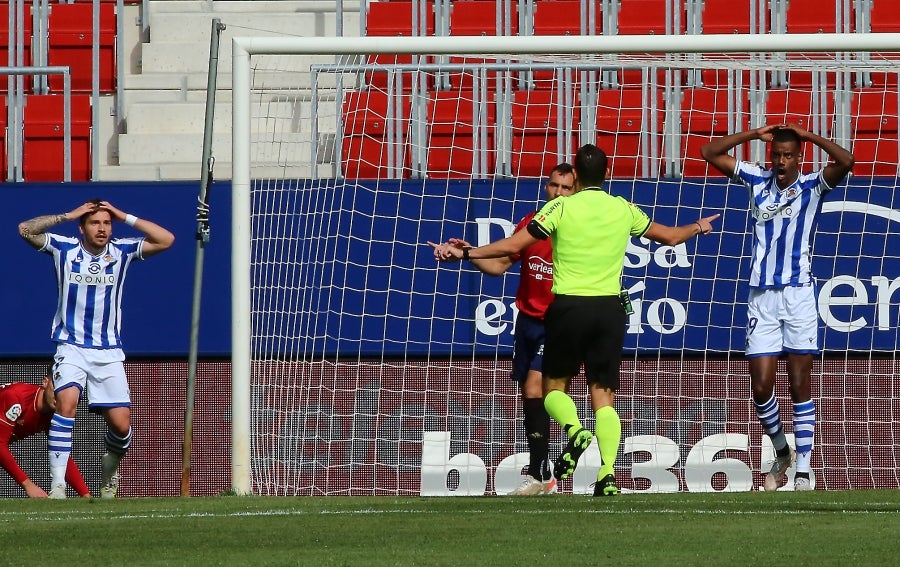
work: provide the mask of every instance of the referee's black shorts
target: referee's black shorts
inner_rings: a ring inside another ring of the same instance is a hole
[[[627,316],[618,296],[602,296],[590,297],[557,295],[545,314],[545,329],[546,333],[543,362],[543,376],[551,378],[567,378],[577,375],[583,363],[587,383],[616,390],[619,384],[619,373],[627,321]]]

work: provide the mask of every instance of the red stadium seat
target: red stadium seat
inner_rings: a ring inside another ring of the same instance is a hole
[[[539,0],[534,3],[533,35],[539,36],[570,35],[574,36],[585,35],[600,35],[602,31],[602,23],[603,17],[599,0],[593,0],[594,4],[595,21],[593,29],[590,28],[587,9],[589,2],[584,2],[584,20],[582,16],[582,0]],[[582,25],[585,30],[582,34]]]
[[[651,156],[649,149],[651,128],[649,105],[644,99],[641,89],[606,89],[599,92],[596,121],[597,131],[597,145],[606,152],[610,160],[611,178],[615,179],[643,177],[641,156]],[[651,96],[657,97],[656,135],[663,126],[662,96],[660,91],[651,91]],[[658,164],[651,164],[649,175],[654,176],[659,174]],[[657,137],[655,147],[657,157],[660,149]]]
[[[870,31],[882,33],[900,32],[900,5],[889,0],[877,0],[871,3],[870,21],[871,27]]]
[[[72,92],[91,92],[93,71],[93,6],[88,4],[52,4],[48,23],[48,64],[52,66],[70,66]],[[116,26],[115,5],[103,3],[100,7],[100,22],[99,87],[101,92],[109,93],[115,91],[116,73],[115,48]],[[63,79],[59,76],[49,76],[50,89],[58,93],[63,91]]]
[[[562,145],[562,156],[558,152],[560,136],[564,135],[559,127],[561,119],[565,120],[563,107],[557,103],[555,91],[536,90],[532,91],[518,91],[514,93],[512,115],[512,176],[537,177],[544,176],[561,161],[568,161],[575,152],[577,140],[575,134],[579,119],[576,105],[571,121],[567,124],[563,124],[564,128],[573,133]]]
[[[667,5],[671,4],[671,0],[629,0],[620,2],[617,23],[617,31],[619,35],[636,35],[665,34],[667,22]],[[686,16],[682,7],[679,20],[681,26],[675,31],[680,34],[686,33]]]
[[[834,2],[818,0],[788,0],[785,20],[787,33],[834,33],[839,31]],[[852,14],[849,21],[853,21]]]
[[[500,29],[498,34],[498,5],[502,10],[503,4],[491,0],[463,0],[452,3],[450,17],[450,36],[481,36],[518,35],[518,14],[515,3],[511,3],[511,12],[508,23],[509,31],[507,34],[507,25],[503,25],[501,20]]]
[[[26,98],[24,110],[23,175],[25,181],[63,181],[64,174],[64,97],[60,95],[31,95]],[[91,104],[89,95],[72,95],[71,100],[71,173],[73,181],[86,181],[90,179],[91,165],[90,147],[91,135]]]
[[[577,36],[582,35],[582,24],[585,31],[584,35],[600,35],[602,31],[602,22],[603,18],[599,0],[594,0],[595,19],[593,28],[589,27],[588,2],[584,3],[584,17],[582,21],[582,0],[541,0],[534,3],[533,35],[538,36],[545,36],[568,35]],[[534,71],[533,76],[533,88],[552,88],[554,84],[554,71]]]
[[[756,8],[757,0],[733,0],[729,2],[705,2],[701,15],[702,34],[748,34],[755,30],[751,30],[751,15]]]
[[[881,89],[859,89],[853,92],[851,102],[853,153],[856,161],[853,171],[854,175],[861,176],[885,175],[894,177],[898,175],[898,163],[900,159],[898,152],[898,93],[894,91],[885,92]]]
[[[389,126],[388,97],[386,93],[374,90],[347,92],[343,103],[344,135],[342,142],[342,159],[343,173],[346,178],[373,178],[386,177],[388,173],[386,168],[392,161],[389,155],[399,156],[399,160],[393,159],[394,167],[407,167],[409,158],[405,139],[388,141],[386,133]],[[400,101],[400,119],[403,123],[402,132],[406,131],[409,118],[410,100],[408,96],[401,96]]]
[[[726,89],[684,89],[681,109],[681,154],[684,158],[681,175],[689,177],[711,175],[710,167],[700,154],[700,148],[714,138],[730,134],[732,130],[739,131],[748,129],[748,103],[742,96],[742,106],[731,111],[740,114],[741,119],[738,128],[730,128],[729,123],[729,99],[731,93]]]
[[[502,10],[503,3],[499,3],[492,0],[463,0],[452,3],[449,24],[450,36],[486,36],[507,35],[507,27],[498,17],[498,5]],[[448,76],[453,87],[465,90],[473,89],[472,76],[470,72],[461,73],[451,72]],[[509,35],[518,35],[518,12],[515,3],[512,3],[509,18]],[[496,60],[473,58],[460,58],[450,57],[450,63],[495,63]],[[490,72],[486,75],[489,80],[496,76],[496,72]],[[498,21],[500,28],[498,34]]]
[[[667,5],[671,5],[671,0],[630,0],[620,2],[617,23],[617,35],[662,35],[667,33]],[[640,70],[622,70],[619,77],[620,82],[624,84],[640,84],[642,80]],[[686,12],[682,6],[678,15],[679,24],[674,31],[678,34],[684,34],[686,30]],[[663,79],[661,73],[659,79],[661,83]]]
[[[736,0],[731,2],[704,2],[701,14],[701,30],[703,34],[744,34],[755,33],[759,31],[759,22],[751,29],[752,14],[756,8],[757,0]],[[728,83],[728,73],[724,70],[702,69],[701,74],[702,85],[726,87]],[[745,72],[743,85],[749,84],[749,72]],[[767,30],[766,22],[763,22],[762,30]],[[756,14],[757,19],[760,14]]]
[[[833,95],[828,93],[825,101],[826,109],[814,109],[813,93],[807,90],[795,89],[772,89],[767,92],[765,107],[766,123],[772,124],[777,123],[787,123],[798,124],[805,129],[812,130],[816,129],[816,123],[821,121],[825,115],[825,122],[830,123],[834,108]]]
[[[900,32],[900,6],[895,2],[891,2],[888,0],[879,0],[871,3],[870,22],[870,28],[871,32],[880,33],[895,33]],[[896,69],[889,72],[872,72],[868,74],[869,83],[865,86],[889,86],[895,88],[898,86],[898,72]]]
[[[375,2],[369,3],[366,18],[366,35],[379,37],[400,36],[408,37],[413,35],[413,3],[409,1],[392,1],[390,2]],[[408,55],[375,55],[368,58],[368,63],[383,64],[411,64],[414,56]],[[417,35],[434,35],[435,22],[433,4],[429,3],[424,14],[425,22],[425,30],[415,29]],[[385,88],[388,81],[386,73],[382,72],[367,73],[367,83],[379,88]],[[403,90],[411,90],[413,83],[413,73],[403,73]],[[420,19],[423,14],[415,14]]]
[[[428,143],[427,174],[429,178],[445,178],[470,177],[474,169],[476,156],[474,149],[476,137],[472,91],[433,91],[429,97],[427,118],[430,129]],[[484,137],[481,145],[487,150],[486,172],[494,172],[495,158],[493,147],[493,126],[495,122],[495,104],[490,99],[486,105],[487,115],[484,120],[488,126],[483,133]]]

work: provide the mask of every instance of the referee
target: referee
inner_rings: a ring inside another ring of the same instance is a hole
[[[568,435],[568,443],[554,464],[554,475],[561,480],[572,475],[580,457],[596,436],[602,460],[593,496],[610,496],[618,493],[614,472],[614,464],[621,438],[621,421],[614,407],[614,394],[619,384],[619,370],[624,342],[627,317],[621,282],[626,246],[631,237],[644,237],[666,245],[677,245],[697,235],[710,233],[719,213],[682,226],[672,227],[654,222],[638,207],[620,197],[615,197],[601,189],[608,170],[607,156],[600,148],[588,143],[580,148],[575,157],[575,194],[550,201],[538,212],[525,230],[481,247],[461,248],[429,242],[437,259],[444,262],[510,256],[539,241],[550,238],[552,242],[555,298],[545,316],[546,333],[543,366],[544,404],[549,414]],[[569,383],[583,365],[589,388],[592,408],[595,413],[595,433],[582,427],[574,401],[567,393]]]

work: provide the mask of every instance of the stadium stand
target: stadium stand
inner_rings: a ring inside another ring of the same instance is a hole
[[[335,35],[335,3],[331,0],[262,0],[258,1],[150,0],[148,13],[143,15],[140,0],[126,0],[123,30],[115,30],[115,0],[101,0],[101,98],[92,102],[100,121],[90,126],[90,135],[100,138],[98,180],[195,179],[202,137],[210,20],[218,16],[227,26],[220,46],[218,115],[225,126],[230,116],[230,38],[236,34]],[[436,3],[423,1],[425,28],[414,28],[412,1],[364,2],[365,26],[360,28],[360,3],[344,1],[342,34],[399,35],[424,34],[479,35],[501,33],[545,35],[612,32],[601,28],[605,21],[619,34],[701,33],[812,33],[838,31],[885,32],[900,30],[900,11],[894,2],[849,0],[822,3],[815,0],[772,0],[763,6],[759,0],[737,0],[733,2],[689,2],[685,0],[635,0],[612,2],[614,19],[600,13],[601,0],[592,0],[597,17],[591,30],[582,18],[586,6],[579,0],[535,0],[529,9],[515,2],[497,3],[490,0],[456,0],[449,3],[449,12],[435,16]],[[48,65],[71,64],[74,92],[89,92],[90,0],[81,0],[68,4],[52,4],[49,16]],[[886,156],[894,154],[887,139],[896,128],[890,97],[896,97],[897,72],[869,72],[852,94],[853,110],[865,113],[853,118],[853,132],[871,136],[873,126],[867,116],[877,108],[886,108],[887,116],[880,125],[882,141],[858,142],[859,161],[873,160],[872,172],[893,171]],[[616,79],[619,83],[605,84],[614,94],[602,94],[595,113],[600,139],[617,148],[634,147],[642,131],[634,111],[626,107],[614,118],[607,106],[615,97],[635,97],[617,86],[637,84],[636,71],[624,71]],[[370,132],[377,120],[369,120],[366,126],[349,119],[347,134],[358,139],[340,142],[337,147],[355,150],[362,161],[375,165],[377,137],[359,132]],[[779,103],[779,90],[812,91],[816,82],[812,72],[801,70],[770,79],[767,112]],[[442,95],[432,93],[429,116],[440,121],[429,126],[429,136],[444,144],[450,134],[444,109],[454,105]],[[531,152],[538,139],[535,118],[516,111],[513,128],[522,131],[511,143]],[[230,138],[226,128],[217,128],[213,146],[220,159],[218,177],[229,177]],[[476,142],[468,139],[465,113],[452,134],[453,143],[469,150]],[[794,92],[782,115],[804,117],[804,95]],[[704,71],[700,84],[726,87],[728,77],[720,72]],[[25,17],[24,63],[31,64],[32,17]],[[39,131],[51,132],[52,114],[42,123],[28,127],[32,151]],[[117,33],[124,46],[125,74],[115,77]],[[616,175],[638,171],[640,159],[617,160]],[[540,169],[546,160],[527,158],[514,164],[519,172]],[[530,88],[548,88],[558,78],[534,73]],[[0,4],[0,34],[8,36],[9,2]],[[470,76],[428,88],[471,88]],[[123,85],[122,116],[116,116],[114,90],[119,80]],[[387,87],[384,73],[367,76],[370,87]],[[373,173],[365,165],[344,163],[344,172]],[[450,156],[435,148],[431,163],[447,162]],[[0,64],[10,61],[6,43],[0,46]],[[546,139],[548,155],[555,155],[557,139]],[[49,78],[50,92],[59,92],[59,77]],[[465,90],[453,96],[469,100],[476,94]],[[533,95],[524,91],[511,93],[516,101]],[[493,147],[490,134],[477,143]],[[510,7],[511,14],[498,13],[497,5]],[[413,82],[404,80],[402,86],[408,91]],[[685,140],[684,148],[691,152],[692,142]],[[827,76],[829,89],[835,77]]]

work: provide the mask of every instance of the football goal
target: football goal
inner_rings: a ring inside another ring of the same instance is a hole
[[[510,234],[518,220],[541,204],[546,173],[586,142],[600,145],[612,159],[607,190],[641,205],[659,223],[684,224],[721,212],[714,234],[670,247],[635,238],[629,246],[622,277],[633,301],[616,405],[623,422],[623,441],[615,472],[623,492],[744,491],[760,487],[773,451],[754,414],[743,347],[750,263],[749,202],[746,190],[706,167],[698,148],[716,136],[773,123],[793,122],[854,151],[854,174],[826,197],[812,247],[823,352],[813,367],[813,394],[818,411],[812,467],[815,486],[827,489],[898,488],[900,402],[897,395],[900,276],[900,204],[897,193],[900,34],[523,37],[237,38],[233,42],[232,353],[233,489],[240,493],[275,495],[505,495],[518,485],[528,457],[516,385],[509,380],[517,275],[486,277],[467,264],[437,265],[426,242],[461,237],[480,245]],[[593,446],[563,492],[588,493],[601,459]],[[788,434],[792,433],[786,370],[780,367],[776,388]],[[734,149],[738,159],[766,164],[766,145],[756,141]],[[809,144],[804,150],[802,170],[822,168],[828,156]],[[588,416],[584,379],[575,378],[572,389],[582,417]],[[551,458],[562,446],[562,434],[554,425]]]

